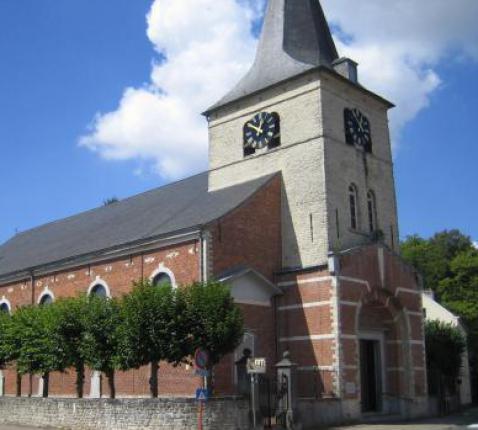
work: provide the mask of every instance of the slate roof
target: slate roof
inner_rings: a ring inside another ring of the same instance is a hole
[[[233,101],[252,94],[263,89],[320,66],[332,69],[333,62],[339,58],[329,27],[319,0],[269,0],[261,36],[254,64],[246,76],[224,97],[209,109],[206,113],[210,112]]]
[[[95,209],[18,234],[0,247],[0,278],[49,264],[91,254],[118,247],[168,235],[177,232],[192,230],[205,225],[223,216],[240,205],[269,181],[274,175],[268,176],[213,192],[208,192],[208,173],[203,173],[193,177],[125,199],[113,204]]]

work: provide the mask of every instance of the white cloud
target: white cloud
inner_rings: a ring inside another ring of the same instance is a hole
[[[478,0],[395,0],[385,2],[381,0],[322,0],[328,19],[340,28],[342,37],[338,43],[341,53],[354,59],[360,63],[361,82],[367,87],[391,100],[398,106],[391,114],[392,128],[395,140],[399,139],[400,132],[405,124],[415,118],[418,113],[429,105],[431,96],[442,83],[436,68],[443,60],[456,61],[467,57],[478,61],[478,27],[475,20],[478,15]]]
[[[80,138],[80,144],[98,153],[104,158],[110,160],[138,159],[152,161],[158,174],[166,179],[175,179],[207,168],[207,125],[200,113],[220,98],[247,70],[254,56],[256,40],[252,34],[252,26],[259,13],[260,2],[254,1],[218,0],[155,0],[147,17],[147,34],[160,58],[152,65],[151,82],[142,88],[128,88],[124,92],[118,108],[112,112],[96,115],[89,134]]]
[[[92,124],[89,134],[80,138],[80,144],[96,152],[108,160],[136,159],[142,161],[142,172],[146,163],[152,163],[156,172],[165,179],[175,179],[207,168],[207,124],[199,113],[222,96],[247,70],[252,61],[257,41],[252,34],[251,27],[260,16],[265,0],[155,0],[147,17],[147,34],[159,57],[152,67],[150,82],[142,88],[129,88],[125,90],[116,111],[97,115]],[[430,104],[431,96],[442,83],[436,67],[444,60],[455,61],[467,58],[478,60],[477,0],[396,0],[385,2],[381,0],[322,0],[328,18],[339,28],[338,46],[341,53],[360,62],[361,83],[396,103],[397,107],[392,113],[392,130],[397,141],[404,125]]]
[[[478,241],[474,241],[473,244],[473,245],[477,250],[478,248]]]

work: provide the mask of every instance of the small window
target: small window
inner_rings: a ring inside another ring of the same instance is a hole
[[[47,294],[43,295],[39,303],[40,306],[47,306],[53,303],[53,298],[50,294]]]
[[[349,197],[350,213],[351,227],[354,231],[358,229],[358,196],[357,187],[353,184],[351,184],[349,188]]]
[[[0,304],[0,313],[4,313],[9,314],[10,312],[10,308],[8,304],[4,302]]]
[[[93,296],[101,298],[107,298],[108,296],[107,290],[106,289],[103,285],[99,284],[98,284],[94,286],[93,287],[90,292],[90,295]]]
[[[374,192],[370,190],[367,195],[368,209],[368,214],[369,226],[370,232],[373,232],[377,230],[377,216],[376,197]]]
[[[170,276],[166,273],[163,272],[158,274],[153,278],[153,285],[156,286],[166,285],[171,286],[172,284],[172,280]]]

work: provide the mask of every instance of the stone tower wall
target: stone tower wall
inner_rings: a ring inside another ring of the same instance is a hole
[[[210,146],[210,189],[215,190],[271,173],[281,172],[283,178],[282,209],[283,267],[303,267],[326,263],[328,248],[324,164],[323,158],[324,148],[320,94],[320,82],[318,72],[314,72],[265,91],[260,94],[222,109],[209,118]],[[243,154],[243,128],[245,123],[260,111],[278,112],[281,119],[282,145],[270,151],[265,150],[247,158]]]

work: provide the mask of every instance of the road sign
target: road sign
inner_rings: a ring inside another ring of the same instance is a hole
[[[203,402],[206,402],[209,398],[209,393],[207,389],[199,388],[196,391],[196,400]]]
[[[196,368],[203,370],[207,370],[207,369],[209,365],[209,354],[206,350],[202,349],[197,349],[195,353],[195,362]]]
[[[250,374],[265,374],[267,369],[267,363],[265,358],[251,358],[247,360],[247,372]]]
[[[194,372],[194,376],[198,376],[203,377],[205,378],[210,376],[210,371],[198,368],[196,368]]]

